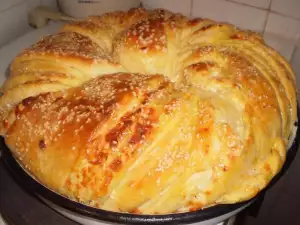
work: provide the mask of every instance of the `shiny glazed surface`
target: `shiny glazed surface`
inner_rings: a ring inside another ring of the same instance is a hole
[[[295,77],[288,63],[277,53],[266,45],[258,34],[248,31],[242,31],[228,24],[219,24],[209,20],[191,19],[162,10],[146,11],[142,9],[134,9],[127,12],[117,12],[66,25],[56,34],[45,37],[17,57],[12,64],[10,77],[2,87],[3,93],[0,100],[1,133],[5,138],[6,143],[20,163],[43,184],[55,191],[85,204],[108,210],[141,214],[162,214],[195,210],[223,203],[235,203],[254,197],[279,172],[285,160],[287,144],[293,135],[294,123],[297,119]]]

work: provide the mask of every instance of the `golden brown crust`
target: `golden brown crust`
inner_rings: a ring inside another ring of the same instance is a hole
[[[112,49],[112,42],[113,38],[116,34],[112,27],[107,24],[103,23],[97,23],[92,20],[83,20],[85,21],[80,21],[71,23],[66,25],[62,28],[61,32],[67,32],[65,31],[75,32],[87,37],[101,47],[107,56],[111,51]]]
[[[254,32],[241,30],[229,24],[218,23],[207,19],[192,19],[160,9],[151,11],[139,8],[124,12],[113,12],[65,25],[57,34],[47,36],[18,56],[12,64],[10,77],[3,85],[3,94],[0,98],[0,132],[14,155],[25,168],[43,184],[61,194],[86,204],[108,210],[144,214],[162,214],[174,212],[192,211],[217,204],[238,202],[253,197],[268,184],[281,168],[285,160],[287,147],[294,134],[294,123],[297,119],[295,76],[289,65],[276,51],[265,45],[262,37]]]
[[[112,157],[111,148],[115,148],[129,128],[133,129],[128,139],[133,152],[124,151],[123,154],[117,154],[115,159],[111,159],[107,166],[108,172],[117,172],[125,161],[129,160],[136,147],[150,132],[156,116],[146,104],[149,98],[158,90],[162,90],[172,86],[161,76],[153,76],[122,74],[102,76],[82,86],[72,89],[67,92],[42,94],[37,96],[24,99],[15,109],[16,119],[6,135],[6,143],[13,149],[18,149],[17,156],[22,162],[26,162],[27,169],[48,186],[58,191],[66,185],[71,185],[72,181],[67,182],[68,176],[78,159],[85,158],[91,165],[102,166],[108,160],[108,156]],[[107,129],[103,130],[100,125],[104,123],[108,125]],[[101,129],[102,138],[97,136]],[[60,151],[67,148],[67,151]],[[108,121],[112,122],[110,126]]]
[[[78,33],[72,32],[61,32],[56,34],[47,36],[42,39],[37,43],[28,49],[23,52],[24,57],[30,57],[35,56],[38,54],[59,57],[64,57],[77,58],[80,60],[85,60],[96,61],[94,62],[105,60],[109,60],[109,56],[103,52],[101,48],[87,37],[84,36]]]

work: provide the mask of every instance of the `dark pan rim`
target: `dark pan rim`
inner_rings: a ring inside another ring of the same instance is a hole
[[[247,206],[250,202],[255,200],[261,196],[279,180],[285,173],[294,159],[298,149],[300,138],[300,129],[297,129],[295,140],[293,142],[287,153],[286,161],[281,170],[271,181],[266,188],[261,191],[253,198],[240,203],[230,204],[221,204],[197,211],[173,214],[155,215],[144,215],[121,213],[103,210],[85,205],[82,204],[69,199],[47,188],[29,175],[19,164],[5,144],[4,140],[1,136],[0,147],[2,151],[3,160],[6,167],[17,182],[31,194],[38,195],[55,204],[72,212],[97,220],[116,223],[127,224],[180,224],[184,223],[186,224],[200,222],[216,218],[226,214],[228,214],[243,207]]]

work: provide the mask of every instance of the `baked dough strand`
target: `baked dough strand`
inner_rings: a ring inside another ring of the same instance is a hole
[[[290,66],[282,56],[266,45],[259,34],[241,30],[229,24],[218,23],[207,19],[192,19],[160,9],[149,11],[140,8],[122,12],[113,12],[64,25],[56,34],[47,36],[18,55],[12,63],[10,76],[3,85],[0,100],[0,132],[14,156],[25,169],[40,182],[52,190],[69,198],[91,206],[111,211],[142,214],[162,214],[192,211],[224,203],[237,203],[251,198],[261,191],[280,170],[285,161],[286,150],[294,137],[297,118],[295,76]]]

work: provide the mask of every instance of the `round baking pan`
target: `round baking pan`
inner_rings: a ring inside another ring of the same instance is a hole
[[[107,211],[87,206],[69,199],[59,194],[52,191],[40,183],[24,170],[13,156],[10,150],[6,146],[2,137],[0,140],[0,146],[4,163],[11,174],[22,187],[42,200],[51,207],[60,213],[78,222],[85,224],[157,224],[197,224],[201,225],[216,224],[225,220],[236,214],[245,208],[262,195],[282,177],[291,164],[295,157],[299,145],[300,137],[300,129],[297,129],[295,138],[287,153],[287,157],[284,165],[280,172],[274,177],[266,188],[260,192],[253,198],[244,202],[232,204],[222,204],[196,211],[176,214],[156,215],[140,215]],[[299,109],[298,111],[298,119],[299,117]]]

